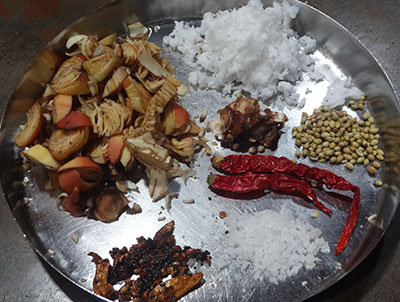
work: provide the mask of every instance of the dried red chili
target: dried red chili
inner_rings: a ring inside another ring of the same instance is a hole
[[[312,199],[314,205],[319,209],[329,215],[333,212],[319,202],[315,193],[309,183],[286,174],[277,173],[271,174],[256,174],[248,171],[246,174],[238,176],[220,175],[209,175],[207,181],[213,189],[228,191],[234,193],[248,193],[253,191],[257,191],[269,189],[291,194],[299,193]]]
[[[277,157],[269,155],[265,156],[261,155],[230,155],[224,158],[220,157],[214,157],[212,161],[214,166],[226,173],[233,174],[242,174],[247,172],[260,173],[269,173],[290,175],[299,179],[310,181],[312,180],[331,189],[344,190],[348,190],[354,193],[352,205],[349,213],[349,217],[345,227],[341,234],[337,244],[336,253],[341,254],[346,246],[357,221],[360,198],[360,189],[349,182],[345,179],[327,170],[307,166],[307,165],[294,163],[286,157]]]

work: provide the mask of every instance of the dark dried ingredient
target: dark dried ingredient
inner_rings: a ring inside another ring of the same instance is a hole
[[[260,110],[260,106],[256,100],[249,98],[239,97],[232,103],[219,111],[220,118],[215,121],[213,125],[216,136],[222,143],[222,145],[231,148],[235,142],[241,142],[248,141],[264,145],[266,147],[272,150],[276,150],[278,141],[281,135],[281,130],[288,119],[283,113],[274,112],[269,109],[265,109],[262,113]]]
[[[132,245],[128,250],[125,246],[121,249],[117,248],[113,248],[110,252],[113,262],[112,266],[108,264],[108,260],[101,259],[98,255],[93,252],[89,254],[93,259],[96,264],[96,277],[93,284],[93,288],[97,294],[103,295],[109,287],[120,281],[126,281],[120,290],[114,292],[120,301],[175,301],[181,297],[182,293],[186,294],[192,290],[199,282],[198,277],[192,279],[187,262],[190,258],[202,263],[206,263],[210,264],[210,255],[208,251],[204,251],[186,246],[182,249],[176,242],[173,234],[175,222],[171,221],[158,231],[153,239],[141,237],[137,238],[137,244]],[[174,285],[161,294],[159,292],[164,283]],[[168,276],[173,277],[169,283],[161,281]],[[178,280],[187,280],[187,284],[179,284]],[[157,295],[151,295],[152,291],[157,287]],[[137,280],[131,280],[132,275],[138,275]],[[172,279],[179,276],[187,276],[184,278]],[[107,275],[107,282],[104,282],[104,275]],[[107,292],[108,296],[112,296],[112,293]],[[101,281],[100,286],[95,281]],[[99,274],[102,278],[96,278]],[[107,260],[107,266],[105,264]]]

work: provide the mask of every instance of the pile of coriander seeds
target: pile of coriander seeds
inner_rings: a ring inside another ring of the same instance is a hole
[[[363,114],[362,119],[358,120],[350,115],[344,110],[331,109],[325,105],[315,109],[312,115],[308,116],[307,113],[302,112],[301,125],[292,129],[292,135],[298,148],[295,153],[298,158],[302,157],[304,158],[308,157],[311,161],[324,163],[325,162],[332,164],[344,164],[347,169],[352,171],[355,165],[364,165],[371,176],[375,176],[384,158],[384,152],[378,147],[380,139],[379,130],[375,123],[374,119],[367,111]],[[374,184],[377,186],[381,186],[381,180],[376,180]]]

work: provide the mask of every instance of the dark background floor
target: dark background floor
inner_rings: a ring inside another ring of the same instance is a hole
[[[104,0],[68,0],[0,0],[0,115],[2,115],[13,90],[28,65],[49,40],[76,19],[108,1]],[[24,237],[13,217],[3,196],[0,198],[0,301],[57,301],[61,302],[82,301],[89,301],[84,293],[75,289],[41,262]],[[400,20],[399,0],[362,0],[358,1],[340,0],[333,1],[325,0],[311,0],[307,2],[332,17],[352,32],[376,57],[388,74],[392,81],[397,94],[400,94]],[[398,211],[388,231],[378,246],[362,264],[337,284],[309,301],[360,301],[364,302],[381,301],[400,301],[399,277],[400,247],[399,243],[400,229],[400,212]]]

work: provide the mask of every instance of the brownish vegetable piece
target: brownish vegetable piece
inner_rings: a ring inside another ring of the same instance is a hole
[[[81,95],[88,94],[90,91],[87,83],[89,79],[88,74],[84,71],[82,71],[82,66],[83,60],[78,56],[74,56],[65,61],[59,68],[52,80],[50,84],[53,91],[58,94]]]
[[[129,202],[123,193],[115,190],[111,190],[100,195],[100,196],[97,200],[94,212],[95,217],[100,220],[104,222],[111,222],[116,221],[128,204]]]
[[[195,288],[200,283],[203,278],[203,273],[197,273],[193,275],[185,275],[172,278],[158,285],[151,291],[150,296],[150,301],[165,302],[171,302],[181,298],[187,294]]]
[[[50,137],[49,142],[49,150],[53,157],[57,160],[62,161],[81,149],[88,141],[90,132],[88,127],[83,127],[69,130],[61,129],[56,129]]]
[[[89,255],[93,257],[93,261],[96,265],[96,271],[95,276],[93,282],[93,289],[95,293],[109,299],[113,300],[116,298],[117,294],[112,285],[107,280],[109,272],[109,260],[105,259],[104,261],[97,253],[90,252]]]
[[[262,112],[260,112],[260,108],[258,103],[255,99],[239,97],[232,103],[219,111],[220,117],[213,123],[214,131],[218,139],[228,146],[232,145],[234,141],[242,140],[246,141],[249,140],[263,144],[266,147],[272,150],[276,149],[278,140],[279,140],[284,123],[287,121],[287,117],[282,113],[274,112],[269,109],[266,109]]]
[[[249,98],[237,98],[234,102],[227,106],[223,109],[219,111],[221,123],[222,136],[220,139],[224,141],[232,142],[247,129],[253,126],[257,123],[260,112],[260,108],[257,101]]]
[[[173,234],[175,226],[175,222],[174,221],[170,221],[170,222],[163,226],[155,235],[153,239],[159,243],[161,245],[174,245],[175,243],[175,241],[173,242],[172,243],[170,239]]]
[[[27,115],[27,121],[22,130],[14,135],[15,142],[18,147],[23,147],[28,145],[32,143],[36,139],[40,132],[43,124],[43,114],[40,105],[37,101],[28,111],[26,115]]]

